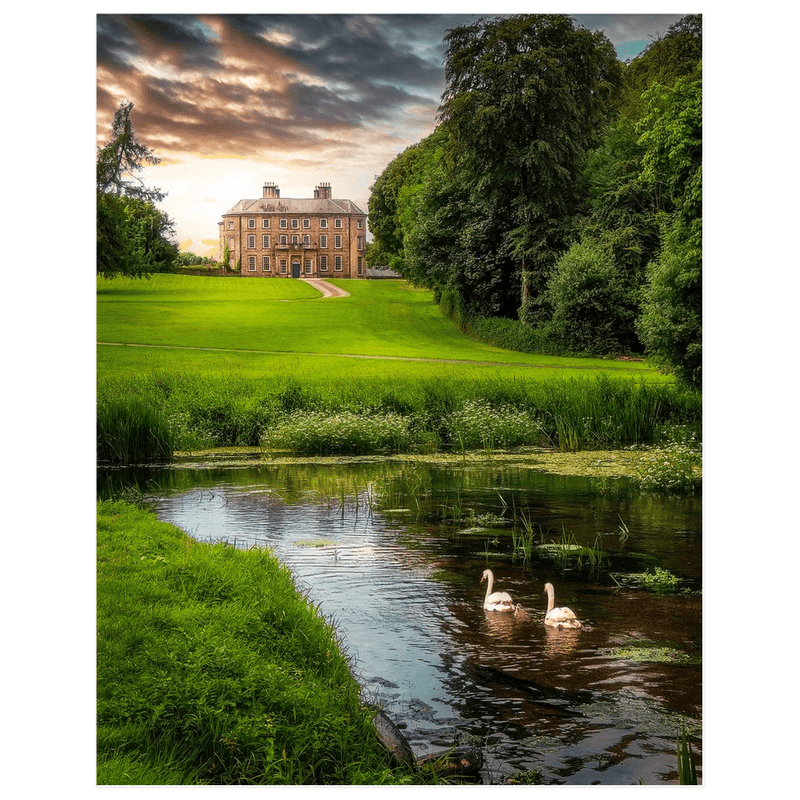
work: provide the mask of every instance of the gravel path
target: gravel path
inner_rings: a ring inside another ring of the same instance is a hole
[[[349,296],[349,292],[333,285],[322,279],[314,278],[300,278],[311,286],[319,291],[323,294],[323,298],[341,297],[345,297]]]

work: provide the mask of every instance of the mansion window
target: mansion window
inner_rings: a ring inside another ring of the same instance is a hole
[[[255,256],[250,256],[248,259],[248,265],[249,271],[254,272],[256,268],[256,260]]]
[[[328,256],[320,256],[319,265],[320,271],[328,271]]]
[[[341,271],[342,269],[342,257],[340,256],[336,256],[334,260],[334,270],[337,271]]]
[[[342,246],[342,236],[337,234],[334,238],[334,247],[337,248],[341,248]]]
[[[248,223],[247,227],[250,229],[254,229],[256,227],[255,224],[255,219],[248,219]]]
[[[341,228],[342,226],[342,219],[340,218],[336,218],[334,222],[334,227],[337,228]]]
[[[266,249],[270,247],[270,235],[266,234],[262,234],[262,248]]]
[[[255,248],[255,239],[256,239],[255,235],[248,235],[248,248]]]
[[[299,221],[296,219],[292,219],[291,222],[291,228],[294,229],[298,229],[299,225]]]
[[[288,227],[288,223],[286,219],[280,219],[280,228],[284,229]]]
[[[285,235],[280,235],[280,238],[279,243],[282,245],[286,245],[288,240],[287,239],[287,235],[283,234]]]
[[[308,235],[304,235],[303,238],[303,242],[304,246],[310,246],[310,236]]]
[[[358,238],[357,236],[357,245],[359,250],[363,250],[363,237],[359,236]]]
[[[287,260],[285,259],[281,259],[280,262],[280,271],[282,274],[286,274],[287,270]]]
[[[291,241],[292,245],[297,245],[299,240],[299,239],[298,235],[292,235]]]
[[[327,228],[328,226],[328,222],[327,218],[321,218],[319,221],[320,228]]]
[[[310,259],[306,259],[305,264],[305,270],[306,274],[311,274],[313,269],[312,264],[312,260]]]
[[[358,219],[357,225],[358,229],[362,229],[363,227],[363,220]]]
[[[271,271],[271,265],[270,256],[266,255],[262,257],[262,267],[263,271]]]
[[[228,230],[232,230],[234,227],[234,222],[232,221],[227,221],[227,228]]]
[[[229,237],[228,242],[228,247],[230,251],[236,250],[235,249],[235,242],[236,242],[235,238],[231,237]]]
[[[303,228],[306,229],[310,228],[310,220],[308,219],[303,219]]]
[[[270,218],[266,217],[262,219],[262,227],[266,229],[266,228],[270,228]]]
[[[328,239],[327,234],[321,234],[320,237],[320,248],[327,248],[328,244],[327,239]]]

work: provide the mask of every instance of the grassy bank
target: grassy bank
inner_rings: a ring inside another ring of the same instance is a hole
[[[97,722],[98,784],[387,784],[418,782],[420,778],[400,769],[391,769],[366,711],[359,702],[359,690],[329,622],[295,588],[290,573],[265,550],[239,551],[227,546],[210,546],[195,542],[174,527],[157,521],[152,514],[122,503],[99,503],[97,525]]]
[[[700,431],[700,397],[670,384],[651,384],[599,376],[569,380],[531,381],[452,374],[448,379],[347,379],[305,382],[280,376],[258,379],[242,376],[178,374],[172,372],[100,380],[98,387],[98,452],[101,460],[118,461],[148,460],[143,454],[152,445],[154,459],[162,458],[161,443],[168,439],[177,451],[230,446],[261,446],[268,452],[292,452],[312,455],[429,452],[445,449],[492,449],[525,446],[546,446],[567,450],[653,442],[665,425],[685,425]],[[138,418],[152,420],[152,429],[123,424],[119,419],[135,412]]]

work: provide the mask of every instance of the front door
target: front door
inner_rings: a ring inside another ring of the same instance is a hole
[[[296,259],[292,261],[292,278],[299,278],[301,273],[301,264],[299,260]]]

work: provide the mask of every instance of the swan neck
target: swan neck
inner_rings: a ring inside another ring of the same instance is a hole
[[[554,604],[554,592],[552,587],[548,586],[546,590],[547,592],[548,598],[547,615],[553,610]]]
[[[487,576],[487,588],[486,592],[485,599],[489,597],[492,592],[493,584],[493,575],[490,571]]]

